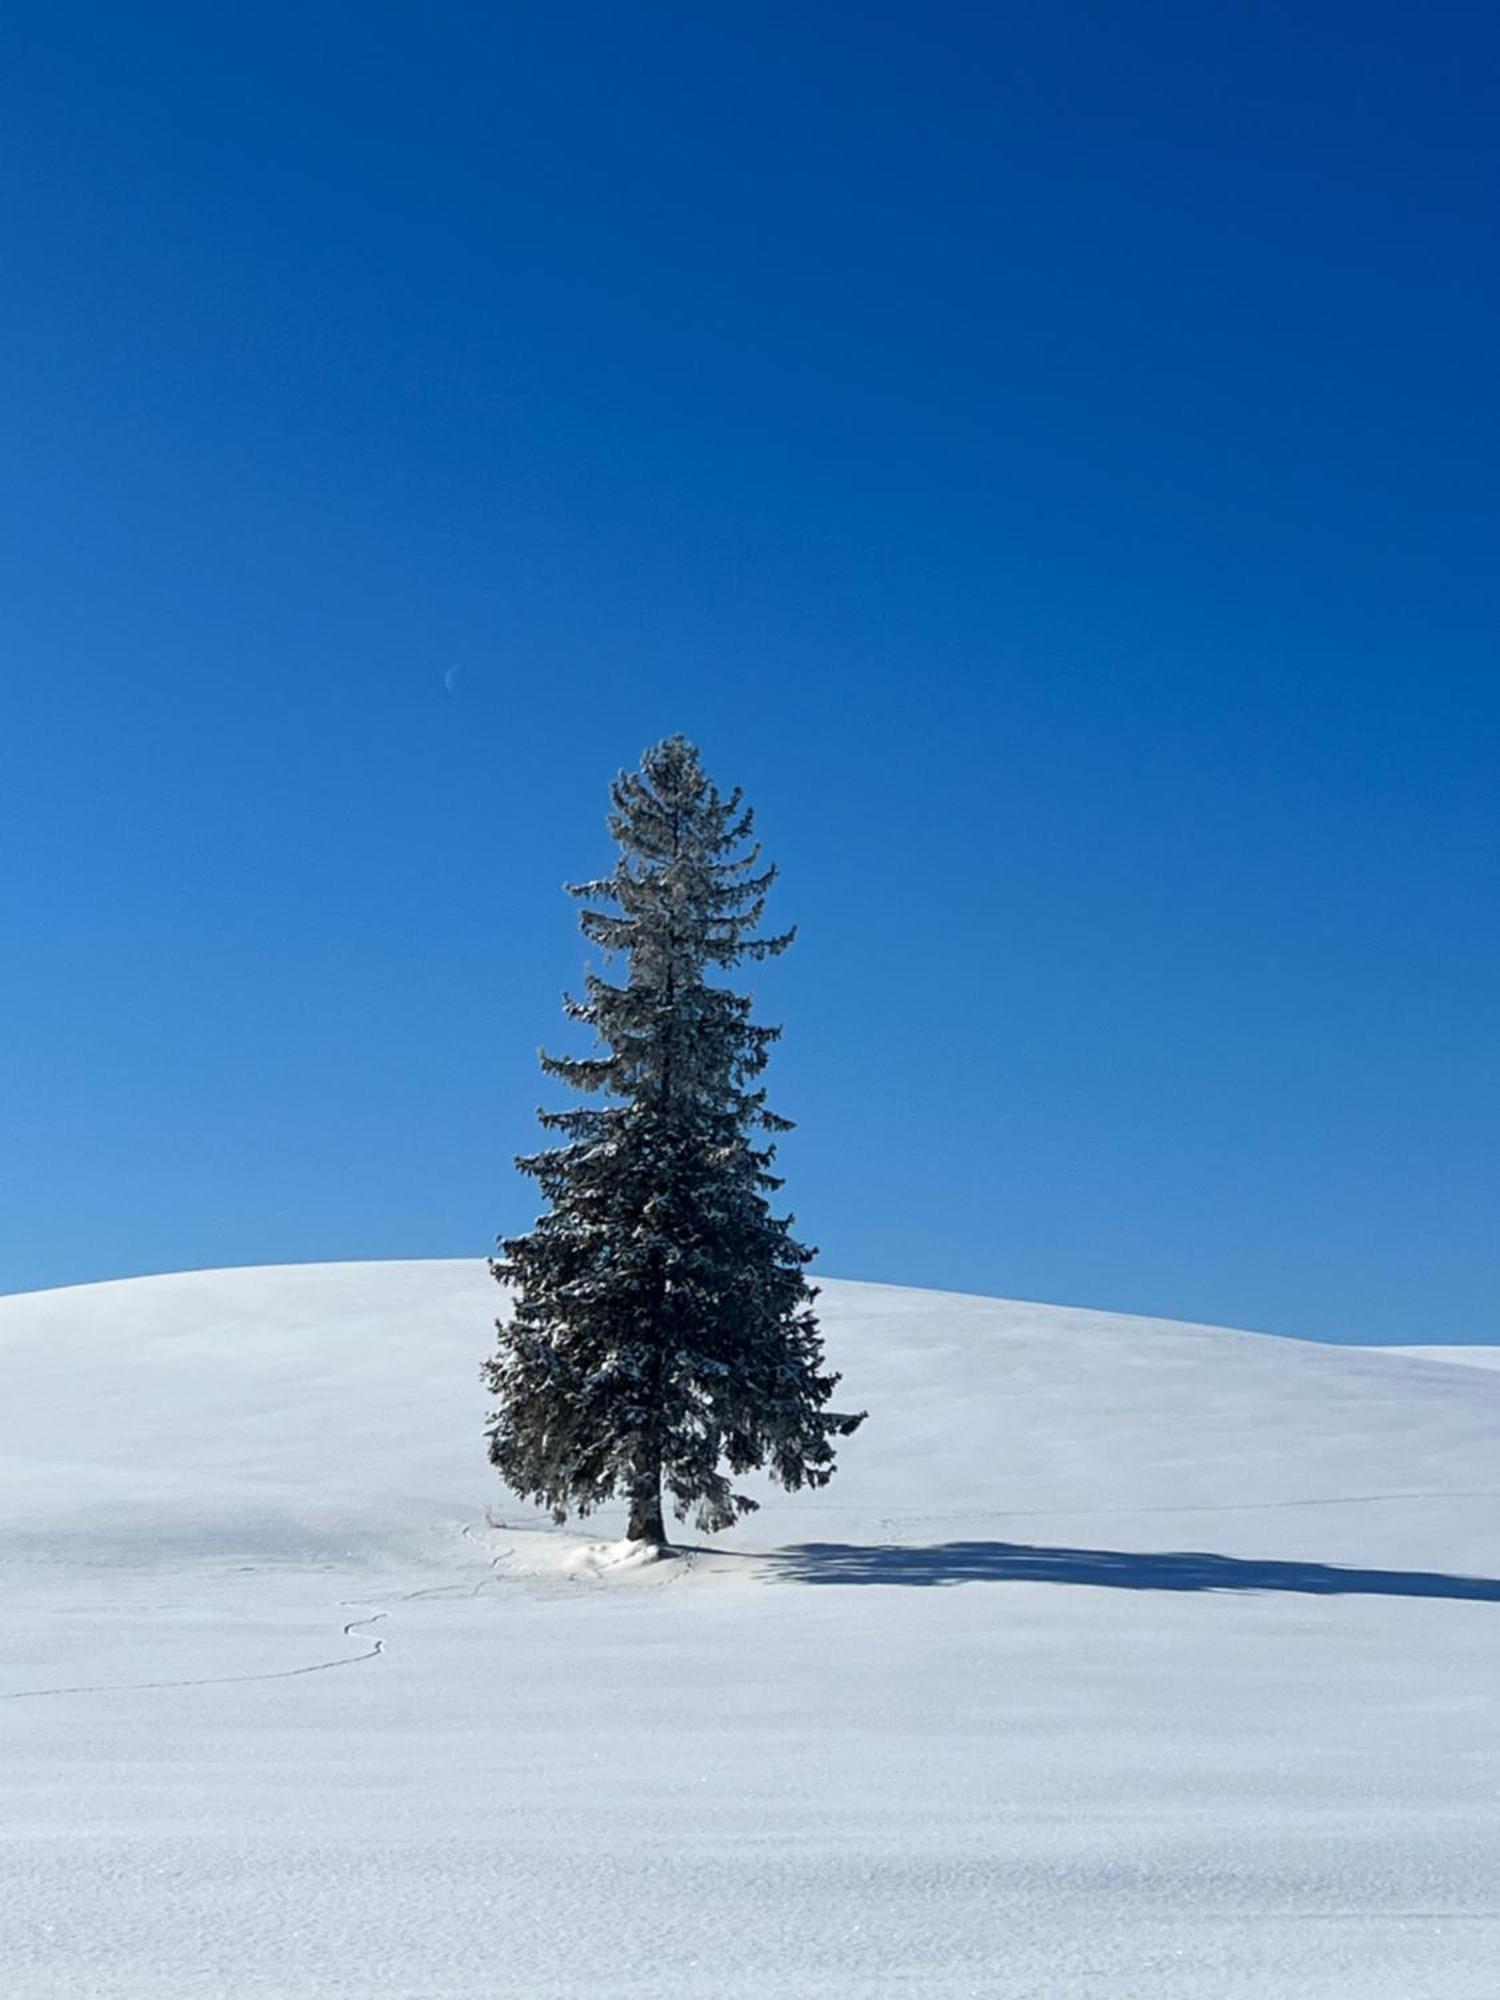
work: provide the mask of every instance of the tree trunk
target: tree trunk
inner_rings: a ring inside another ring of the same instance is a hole
[[[631,1490],[628,1539],[651,1544],[659,1548],[666,1546],[667,1539],[662,1510],[660,1467],[640,1475]]]
[[[651,1369],[652,1404],[646,1462],[638,1465],[630,1493],[628,1539],[662,1549],[668,1545],[662,1510],[662,1463],[663,1457],[666,1313],[667,1280],[658,1255],[653,1273],[657,1310]],[[673,1106],[673,1045],[676,1028],[676,934],[669,913],[667,944],[665,990],[667,1021],[662,1043],[660,1088],[662,1107],[670,1128]],[[682,852],[680,813],[672,810],[672,859],[674,863]]]

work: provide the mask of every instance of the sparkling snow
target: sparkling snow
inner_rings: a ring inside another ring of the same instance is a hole
[[[1500,1987],[1500,1372],[1476,1365],[974,1298],[831,1282],[822,1301],[830,1356],[869,1415],[826,1494],[781,1498],[709,1551],[642,1563],[615,1514],[558,1532],[503,1493],[484,1462],[478,1370],[499,1298],[481,1263],[303,1267],[184,1275],[0,1300],[0,1720],[7,1782],[0,1810],[0,1992],[19,2000],[471,2000],[481,1995],[1044,2000],[1491,2000]]]

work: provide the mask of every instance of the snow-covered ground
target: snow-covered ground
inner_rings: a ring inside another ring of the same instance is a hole
[[[1407,1347],[1384,1347],[1375,1351],[1412,1358],[1446,1362],[1458,1365],[1494,1369],[1500,1369],[1500,1347],[1472,1345],[1444,1346],[1424,1345]]]
[[[479,1262],[198,1273],[0,1300],[0,1910],[0,1990],[11,2000],[458,2000],[458,1996],[757,1996],[1161,2000],[1491,2000],[1500,1987],[1500,1374],[1469,1366],[1086,1312],[834,1283],[823,1300],[830,1353],[869,1416],[825,1494],[779,1499],[711,1552],[651,1566],[614,1565],[615,1515],[587,1535],[553,1530],[502,1493],[484,1461],[478,1374],[498,1296]]]

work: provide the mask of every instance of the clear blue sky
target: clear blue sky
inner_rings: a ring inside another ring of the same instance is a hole
[[[533,1143],[536,1059],[584,956],[560,883],[604,866],[606,783],[652,739],[681,728],[755,801],[802,943],[758,983],[787,1036],[771,1074],[793,1204],[828,1273],[1154,1312],[1346,1340],[1498,1339],[1497,420],[1500,17],[1490,5],[1221,4],[112,7],[20,2],[0,28],[3,727],[0,731],[0,1289],[207,1264],[476,1253],[535,1212],[510,1156]]]

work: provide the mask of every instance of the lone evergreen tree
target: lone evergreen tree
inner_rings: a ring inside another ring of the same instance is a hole
[[[576,887],[584,936],[624,966],[618,983],[588,972],[584,999],[565,1002],[568,1016],[593,1028],[597,1052],[581,1058],[541,1055],[543,1071],[602,1103],[538,1115],[560,1143],[516,1162],[539,1183],[550,1207],[528,1234],[502,1241],[494,1276],[513,1287],[512,1308],[484,1377],[499,1401],[488,1431],[491,1460],[513,1490],[548,1506],[559,1521],[619,1496],[629,1502],[629,1538],[664,1546],[663,1487],[679,1517],[716,1532],[756,1507],[728,1478],[765,1466],[784,1487],[823,1486],[833,1473],[833,1436],[850,1434],[863,1418],[827,1410],[839,1377],[826,1371],[805,1268],[813,1255],[769,1209],[774,1146],[756,1136],[789,1130],[756,1083],[780,1030],[752,1023],[750,999],[708,981],[709,970],[781,953],[794,934],[754,937],[776,868],[757,871],[760,851],[738,788],[726,799],[704,773],[695,746],[678,734],[644,753],[641,772],[617,777],[609,828],[621,851],[612,875]]]

